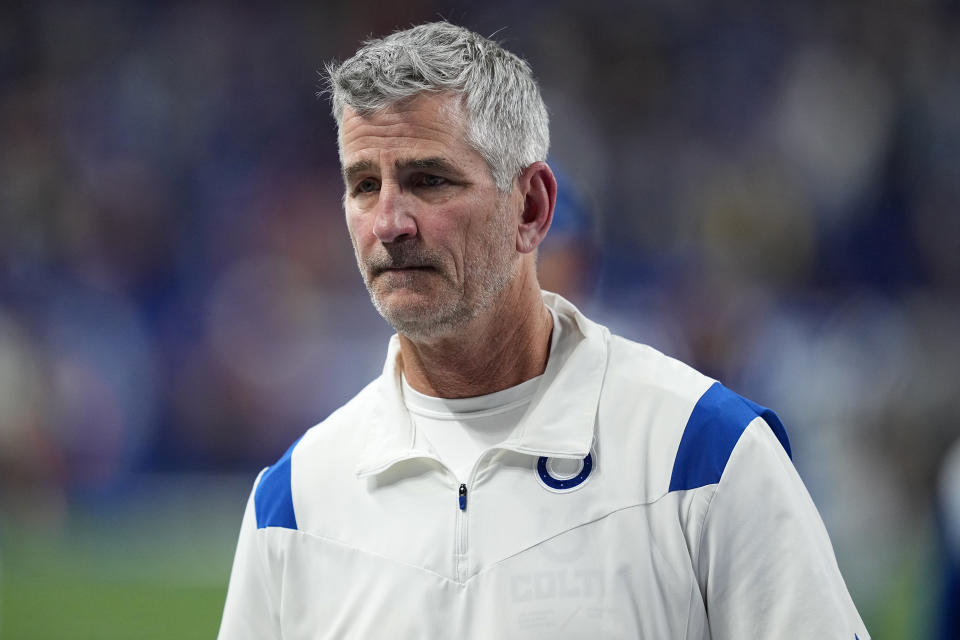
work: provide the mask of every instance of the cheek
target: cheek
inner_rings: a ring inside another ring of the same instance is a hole
[[[360,249],[369,242],[366,238],[372,237],[372,234],[365,224],[363,217],[348,212],[345,217],[347,229],[349,235],[352,243],[356,249]]]
[[[452,216],[442,216],[426,229],[421,229],[421,234],[426,244],[431,247],[442,251],[448,254],[451,260],[458,263],[462,262],[471,249],[470,235],[470,224],[461,219],[457,219]]]

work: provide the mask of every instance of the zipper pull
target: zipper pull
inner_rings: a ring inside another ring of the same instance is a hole
[[[462,512],[466,509],[467,495],[467,488],[465,484],[461,484],[459,488],[458,499],[459,497],[459,508]]]

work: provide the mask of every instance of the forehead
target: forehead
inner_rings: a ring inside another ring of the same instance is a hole
[[[363,117],[350,107],[345,107],[340,132],[340,150],[344,167],[362,161],[379,165],[386,159],[382,157],[385,153],[390,156],[437,156],[459,164],[483,163],[482,157],[467,144],[466,121],[460,97],[449,93],[421,94]]]

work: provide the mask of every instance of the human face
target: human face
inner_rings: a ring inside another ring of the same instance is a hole
[[[465,121],[459,97],[451,94],[423,94],[365,117],[347,107],[339,133],[346,191],[344,201],[347,223],[359,267],[375,307],[398,332],[412,339],[427,339],[451,335],[492,307],[519,270],[513,197],[499,193],[484,159],[466,143]]]

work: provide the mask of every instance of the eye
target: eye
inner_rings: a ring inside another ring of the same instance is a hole
[[[439,187],[448,184],[447,179],[439,176],[429,174],[425,174],[420,177],[419,182],[420,186],[431,187]]]
[[[366,193],[371,193],[377,190],[379,185],[377,180],[370,178],[366,178],[357,183],[354,189],[354,192],[359,194]]]

